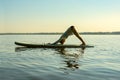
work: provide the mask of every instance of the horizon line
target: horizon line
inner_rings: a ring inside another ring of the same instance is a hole
[[[45,35],[43,34],[52,35],[63,34],[63,32],[31,32],[27,33],[29,32],[25,33],[24,32],[22,33],[14,33],[16,32],[12,33],[8,32],[10,33],[0,33],[0,35],[39,35],[39,34],[43,35],[41,34]],[[79,34],[84,34],[82,35],[86,34],[84,35],[95,34],[120,34],[120,31],[115,31],[111,32],[79,32]]]
[[[13,33],[13,34],[16,33],[27,33],[25,34],[30,33],[34,33],[32,34],[37,33],[63,33],[65,32],[0,32],[0,34],[7,34],[5,33],[9,34],[8,33],[12,34]],[[98,32],[94,31],[89,31],[91,32],[87,31],[89,32],[85,31],[87,32],[77,32],[80,33],[109,33],[120,32],[120,31],[96,31]]]

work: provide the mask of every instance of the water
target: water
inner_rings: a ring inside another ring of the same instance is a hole
[[[15,41],[31,43],[43,43],[41,44],[52,42],[59,38],[60,35],[0,35],[0,80],[119,80],[120,78],[120,48],[119,50],[120,45],[119,40],[120,42],[120,35],[82,35],[82,36],[87,44],[92,45],[95,47],[93,48],[87,48],[83,50],[84,49],[76,48],[56,49],[49,49],[43,48],[45,49],[35,48],[37,49],[29,48],[21,48],[15,45],[14,43]],[[66,44],[80,44],[79,40],[76,37],[72,36],[67,40]]]

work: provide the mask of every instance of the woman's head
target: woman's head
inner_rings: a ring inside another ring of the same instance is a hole
[[[64,44],[65,40],[66,39],[63,39],[59,42],[62,44]]]

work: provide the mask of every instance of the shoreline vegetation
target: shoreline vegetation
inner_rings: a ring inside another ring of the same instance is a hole
[[[61,32],[43,32],[39,33],[0,33],[0,35],[59,35],[64,33]],[[79,34],[86,35],[120,35],[120,34],[119,30],[118,32],[82,32]]]

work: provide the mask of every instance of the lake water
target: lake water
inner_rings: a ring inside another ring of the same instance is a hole
[[[0,35],[0,80],[120,80],[120,35],[82,35],[83,38],[88,45],[92,45],[95,47],[93,48],[87,48],[83,50],[84,49],[78,48],[73,48],[57,49],[37,48],[36,49],[30,48],[23,48],[19,47],[14,44],[15,41],[21,42],[34,43],[38,44],[42,43],[42,44],[46,43],[53,42],[58,39],[61,35]],[[81,43],[76,37],[72,36],[67,40],[66,44],[81,44]]]

